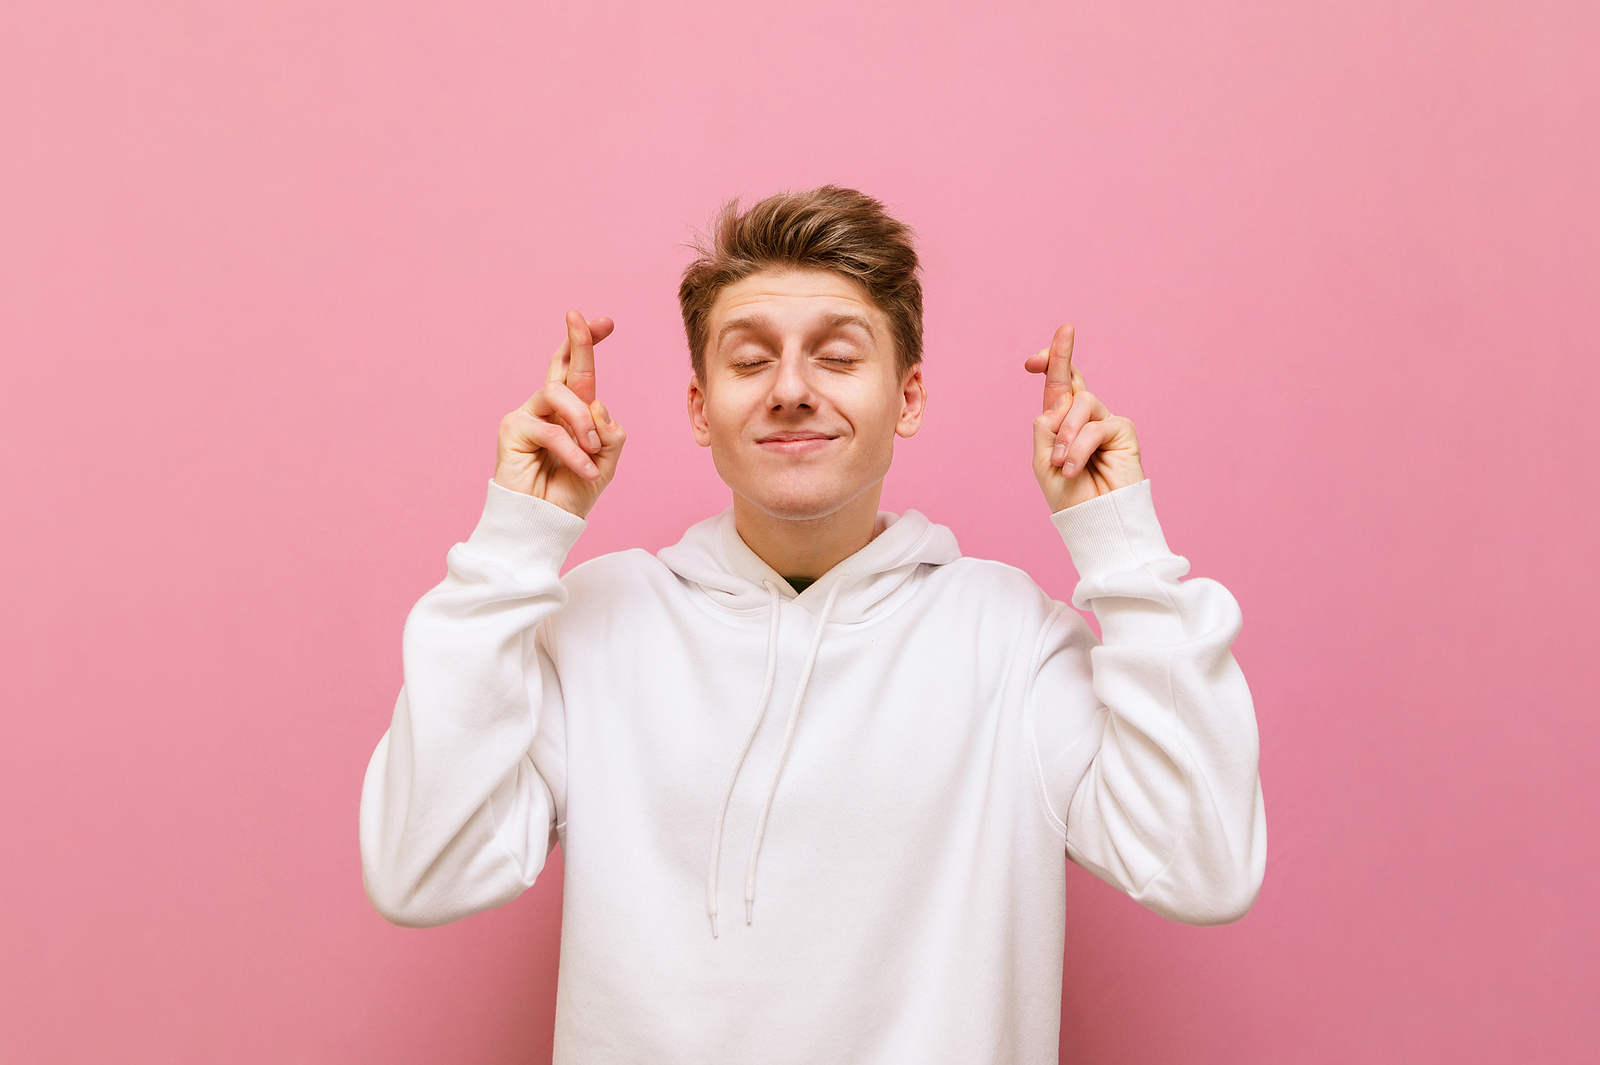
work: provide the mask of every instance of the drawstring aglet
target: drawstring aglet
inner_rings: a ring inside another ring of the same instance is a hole
[[[713,938],[718,938],[717,914],[709,914]]]
[[[745,900],[746,904],[746,921],[747,925],[751,925],[753,922],[753,898],[748,898]]]

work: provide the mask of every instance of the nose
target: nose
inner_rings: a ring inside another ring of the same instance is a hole
[[[812,411],[816,409],[816,398],[811,377],[811,368],[803,352],[798,347],[784,350],[780,355],[769,398],[769,410],[775,413],[784,412]]]

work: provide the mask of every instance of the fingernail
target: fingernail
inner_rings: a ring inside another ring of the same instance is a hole
[[[602,446],[600,438],[596,431],[592,430],[588,434],[589,444],[594,450],[599,450]]]
[[[1068,449],[1065,445],[1057,444],[1052,451],[1051,459],[1053,463],[1061,464],[1066,457]]]
[[[598,475],[598,471],[595,465],[590,462],[586,462],[584,467],[586,473],[592,476]]]

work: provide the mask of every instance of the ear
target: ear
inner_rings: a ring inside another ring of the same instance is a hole
[[[698,445],[705,448],[711,444],[710,428],[705,413],[705,394],[697,376],[691,376],[688,388],[687,405],[689,418],[694,437]]]
[[[902,384],[902,409],[895,429],[896,435],[905,438],[913,436],[919,430],[928,397],[920,363],[907,372]]]

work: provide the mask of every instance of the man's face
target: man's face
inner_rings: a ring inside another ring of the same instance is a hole
[[[797,521],[826,517],[877,487],[890,468],[895,435],[911,437],[920,425],[926,394],[919,367],[902,376],[898,371],[890,322],[855,281],[829,271],[768,269],[722,289],[709,314],[704,380],[692,379],[687,403],[697,443],[710,447],[718,473],[735,493],[772,517]]]

